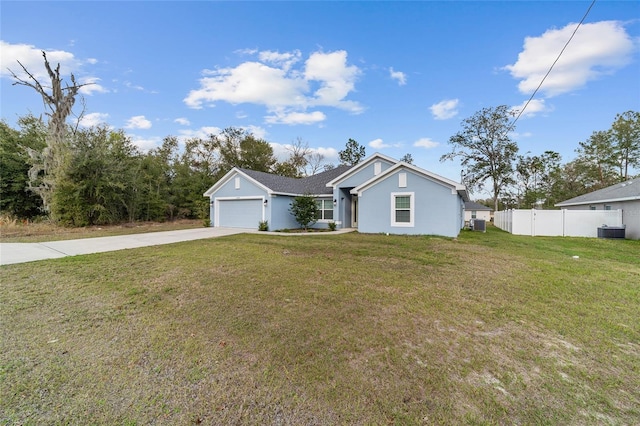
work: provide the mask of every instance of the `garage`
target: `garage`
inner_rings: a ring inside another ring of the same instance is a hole
[[[222,227],[245,228],[258,228],[259,222],[263,220],[263,200],[261,199],[246,199],[224,200],[217,200],[217,221],[216,225]]]

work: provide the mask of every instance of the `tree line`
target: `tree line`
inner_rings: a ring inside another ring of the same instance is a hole
[[[123,130],[113,130],[107,124],[85,128],[79,127],[82,111],[74,125],[67,123],[80,87],[71,73],[71,85],[64,85],[58,68],[52,69],[43,51],[45,66],[51,82],[43,86],[21,63],[26,79],[12,72],[16,84],[30,87],[41,95],[46,108],[47,121],[32,115],[20,116],[16,129],[0,121],[0,212],[25,219],[46,216],[63,225],[78,226],[106,224],[140,220],[159,221],[183,218],[208,218],[209,204],[202,194],[234,166],[291,177],[310,175],[334,167],[299,138],[288,147],[289,155],[286,160],[278,161],[269,143],[240,128],[228,127],[219,134],[186,140],[183,147],[175,136],[167,136],[159,147],[145,152],[140,151]],[[617,115],[610,129],[595,132],[576,149],[577,158],[563,165],[560,153],[551,150],[537,155],[518,153],[518,146],[512,139],[515,111],[503,105],[495,108],[484,108],[462,122],[460,131],[450,138],[451,151],[441,157],[441,161],[459,159],[462,167],[462,179],[470,191],[484,190],[488,184],[492,199],[483,201],[497,210],[507,208],[554,208],[555,203],[631,178],[632,171],[640,168],[640,112],[628,111]],[[355,165],[365,157],[365,148],[352,138],[338,155],[342,164]],[[411,154],[406,154],[401,161],[413,162]]]
[[[231,127],[205,138],[190,138],[182,145],[176,137],[167,136],[159,147],[142,153],[122,130],[113,130],[106,125],[75,129],[67,129],[65,137],[56,150],[65,154],[59,158],[55,176],[51,176],[39,161],[47,150],[48,126],[39,118],[30,115],[19,118],[17,130],[0,121],[0,209],[3,213],[18,217],[31,219],[44,215],[65,226],[80,226],[117,223],[127,221],[160,221],[184,218],[208,218],[209,204],[202,194],[234,166],[292,177],[301,177],[334,166],[322,163],[324,158],[311,150],[300,138],[290,146],[288,159],[277,161],[270,143],[242,129]]]
[[[462,180],[471,191],[487,190],[493,196],[489,199],[479,201],[497,210],[512,208],[538,208],[553,209],[556,203],[633,178],[633,171],[640,171],[640,112],[628,111],[616,115],[610,129],[594,131],[586,141],[580,141],[575,151],[577,155],[575,159],[563,164],[560,153],[551,150],[535,155],[529,152],[520,155],[516,142],[512,140],[510,135],[514,130],[513,118],[518,113],[503,105],[493,108],[484,108],[462,122],[462,129],[448,140],[452,150],[441,157],[441,161],[459,159],[462,167]]]

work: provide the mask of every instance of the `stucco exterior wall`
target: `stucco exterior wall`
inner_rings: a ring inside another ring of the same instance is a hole
[[[342,188],[352,188],[357,186],[363,183],[376,176],[375,171],[375,164],[380,162],[380,169],[382,173],[393,165],[393,164],[381,159],[376,159],[376,160],[365,166],[343,181],[338,184]]]
[[[476,219],[480,219],[489,222],[491,218],[491,212],[489,211],[477,210],[476,213]],[[466,210],[465,213],[465,221],[470,221],[472,218],[472,210]]]
[[[358,228],[360,232],[369,233],[416,234],[426,234],[456,237],[459,233],[463,218],[462,213],[463,205],[457,192],[450,187],[438,183],[405,169],[400,169],[374,185],[364,190],[359,199],[359,209]],[[398,226],[392,224],[393,206],[392,193],[411,193],[413,198],[413,226]],[[406,173],[406,187],[399,187],[399,173]]]
[[[605,206],[610,206],[610,210],[616,210],[620,209],[623,211],[622,216],[622,222],[625,226],[625,238],[637,240],[640,240],[640,200],[631,200],[631,201],[600,203],[595,203],[573,206],[567,206],[562,208],[569,210],[591,210],[591,206],[595,206],[595,210],[605,210]]]

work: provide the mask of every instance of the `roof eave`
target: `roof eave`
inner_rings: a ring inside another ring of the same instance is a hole
[[[629,197],[616,198],[606,199],[602,199],[582,201],[572,202],[563,202],[555,204],[556,207],[583,205],[603,203],[609,203],[618,202],[631,201],[640,200],[640,196],[633,196]]]

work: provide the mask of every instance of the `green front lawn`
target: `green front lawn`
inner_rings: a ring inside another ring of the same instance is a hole
[[[640,242],[571,238],[519,237],[489,227],[487,233],[463,232],[458,239],[352,234],[311,236],[300,238],[253,234],[0,267],[0,424],[364,424],[634,424],[640,416]]]

